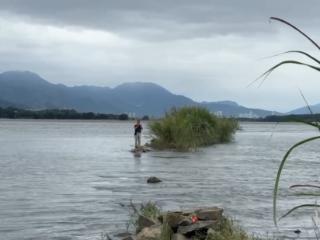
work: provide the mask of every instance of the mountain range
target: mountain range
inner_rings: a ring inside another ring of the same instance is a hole
[[[173,107],[190,106],[202,106],[215,113],[226,116],[247,117],[262,117],[273,114],[276,112],[260,109],[247,108],[231,101],[209,102],[197,102],[185,96],[174,94],[157,84],[144,82],[124,83],[114,88],[91,86],[79,86],[69,87],[62,84],[53,84],[47,81],[36,74],[28,71],[8,71],[0,74],[0,107],[5,107],[12,106],[22,108],[39,110],[40,109],[51,109],[55,108],[64,109],[73,109],[82,112],[89,112],[112,113],[129,113],[133,116],[140,116],[147,115],[157,117],[161,116]]]
[[[310,111],[308,107],[301,107],[299,108],[298,108],[289,112],[289,114],[310,114]],[[320,104],[314,104],[316,105],[311,105],[309,106],[313,114],[314,113],[320,113]]]

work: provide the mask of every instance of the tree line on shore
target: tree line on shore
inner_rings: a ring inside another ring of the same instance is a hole
[[[72,109],[54,109],[34,110],[30,110],[13,107],[9,107],[5,108],[0,107],[0,118],[19,119],[76,119],[99,120],[130,120],[129,115],[125,113],[119,114],[111,114],[88,112],[78,112]],[[263,118],[254,119],[248,118],[236,118],[237,120],[242,121],[267,122],[297,122],[306,121],[311,122],[320,120],[320,114],[302,114],[300,115],[277,115],[267,116]],[[143,120],[150,120],[148,115],[142,117]]]
[[[125,113],[119,114],[111,114],[97,113],[89,112],[81,113],[76,111],[72,109],[56,109],[34,110],[28,110],[11,107],[5,108],[0,108],[0,118],[19,119],[74,119],[97,120],[130,120],[129,116]]]
[[[300,114],[298,115],[294,114],[290,114],[288,115],[275,115],[267,116],[263,118],[254,119],[248,118],[238,118],[238,120],[243,121],[263,122],[315,122],[319,121],[320,117],[320,114]]]

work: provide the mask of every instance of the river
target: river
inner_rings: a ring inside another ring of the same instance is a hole
[[[314,136],[319,133],[312,128],[301,124],[285,123],[281,124],[269,123],[241,123],[241,130],[236,133],[233,143],[216,145],[190,153],[182,153],[165,151],[144,153],[140,158],[134,157],[130,150],[133,146],[133,123],[116,121],[64,121],[42,120],[0,120],[0,240],[31,239],[99,239],[101,232],[114,233],[124,231],[128,220],[128,209],[122,206],[132,201],[136,203],[155,201],[164,210],[174,210],[205,206],[220,206],[225,209],[225,213],[233,218],[247,230],[260,235],[272,234],[276,231],[272,219],[272,195],[274,180],[281,158],[292,144],[307,137]],[[319,182],[319,142],[314,142],[302,147],[293,154],[285,168],[280,191],[279,212],[283,213],[297,204],[315,202],[314,198],[303,195],[297,197],[288,187],[292,184]],[[310,227],[312,211],[302,210],[280,222],[280,235],[295,237],[293,230],[302,229],[301,237],[314,237],[313,231]],[[148,176],[158,176],[163,182],[152,186],[145,183]],[[146,122],[143,138],[144,143],[150,138]]]

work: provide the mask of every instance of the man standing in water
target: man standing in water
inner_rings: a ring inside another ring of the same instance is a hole
[[[140,121],[139,118],[134,126],[134,128],[135,132],[134,130],[135,142],[135,148],[140,148],[141,146],[141,133],[143,128],[141,124],[140,125]]]

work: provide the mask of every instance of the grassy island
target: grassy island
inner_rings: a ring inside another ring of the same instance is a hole
[[[151,146],[157,149],[174,149],[182,151],[186,151],[198,148],[199,147],[212,145],[218,143],[223,143],[228,142],[232,139],[233,135],[238,127],[238,123],[233,119],[221,118],[214,115],[204,108],[196,107],[185,107],[178,109],[173,109],[165,115],[164,119],[150,123],[150,128],[153,138],[151,142]]]

